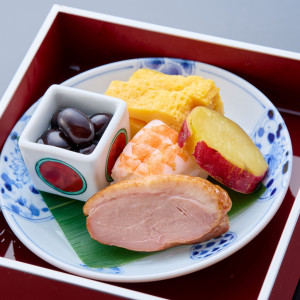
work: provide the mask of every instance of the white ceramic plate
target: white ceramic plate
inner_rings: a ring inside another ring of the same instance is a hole
[[[201,63],[177,59],[157,58],[148,58],[123,61],[99,67],[81,74],[63,83],[65,85],[96,92],[104,93],[109,84],[113,80],[127,80],[133,72],[142,67],[153,69],[170,74],[197,75],[213,79],[220,88],[220,92],[225,108],[225,115],[239,124],[250,136],[259,147],[269,165],[269,170],[264,182],[267,188],[266,192],[253,204],[244,211],[230,217],[230,231],[223,236],[201,244],[189,246],[181,246],[150,256],[129,264],[106,269],[95,269],[89,268],[82,263],[69,244],[38,193],[33,186],[18,147],[18,138],[37,105],[32,106],[17,123],[8,138],[2,150],[0,165],[1,202],[3,213],[9,225],[19,239],[33,252],[41,258],[59,268],[72,273],[94,279],[119,282],[135,282],[152,281],[175,277],[193,272],[204,268],[216,263],[232,254],[245,245],[259,233],[268,223],[278,209],[286,193],[291,175],[292,157],[292,149],[289,134],[282,118],[271,102],[256,88],[238,76],[216,67]]]

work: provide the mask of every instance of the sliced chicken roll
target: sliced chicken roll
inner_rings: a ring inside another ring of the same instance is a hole
[[[131,250],[148,252],[162,250],[178,245],[198,243],[218,236],[228,231],[229,227],[229,222],[227,214],[231,207],[232,203],[226,191],[204,179],[185,175],[153,175],[122,181],[108,187],[98,192],[85,203],[83,210],[87,218],[87,228],[92,238],[104,244],[113,245]]]

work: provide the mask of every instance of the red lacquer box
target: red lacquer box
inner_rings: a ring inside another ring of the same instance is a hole
[[[171,299],[243,299],[291,299],[298,283],[300,271],[299,256],[299,224],[298,220],[300,199],[295,200],[300,186],[300,144],[299,140],[300,122],[300,102],[297,97],[300,71],[300,54],[168,28],[55,5],[49,14],[0,103],[0,144],[1,149],[13,127],[27,109],[42,96],[50,85],[60,83],[84,71],[109,63],[133,58],[154,57],[171,57],[197,61],[213,65],[231,72],[250,82],[267,96],[282,115],[290,134],[293,147],[293,166],[292,177],[288,191],[279,209],[273,218],[260,234],[244,247],[229,257],[209,267],[185,276],[160,281],[140,283],[104,283],[74,275],[69,274],[56,268],[35,255],[20,242],[9,227],[1,212],[0,221],[0,251],[1,299],[34,298],[41,294],[43,299],[69,297],[79,299],[83,297],[99,297],[103,299],[156,299],[160,298]],[[261,247],[264,243],[263,252]]]

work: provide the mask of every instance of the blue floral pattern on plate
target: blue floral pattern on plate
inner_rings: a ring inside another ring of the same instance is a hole
[[[179,59],[156,58],[155,58],[150,58],[148,59],[139,60],[138,63],[138,68],[145,68],[154,70],[165,74],[174,75],[181,75],[186,76],[194,74],[195,68],[195,63],[194,61],[190,61]]]
[[[18,145],[18,140],[20,135],[30,118],[36,106],[34,105],[23,115],[10,134],[5,144],[1,157],[1,192],[3,201],[2,202],[3,207],[26,219],[34,222],[50,220],[54,218],[38,192],[32,184]]]
[[[220,236],[221,237],[214,238],[206,242],[199,244],[193,245],[190,250],[190,255],[191,259],[197,260],[201,260],[213,255],[214,255],[230,245],[231,243],[235,241],[237,237],[236,233],[232,232],[233,231],[228,231],[228,232]]]
[[[285,176],[289,170],[290,166],[291,156],[292,154],[289,148],[290,143],[285,134],[282,134],[287,130],[284,122],[280,120],[278,112],[273,109],[269,109],[262,117],[254,130],[252,137],[253,140],[264,156],[269,167],[268,172],[264,180],[264,183],[268,190],[260,197],[260,201],[267,201],[272,199],[276,194],[278,190],[288,184],[288,176]]]

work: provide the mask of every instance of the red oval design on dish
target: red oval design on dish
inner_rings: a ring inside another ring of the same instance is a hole
[[[127,142],[127,137],[125,129],[124,129],[120,131],[114,139],[110,148],[107,160],[106,167],[106,176],[108,181],[113,181],[113,178],[112,180],[111,175],[112,169],[118,157],[119,157],[123,150]]]
[[[59,162],[55,161],[45,161],[40,165],[39,169],[40,173],[44,180],[55,188],[65,192],[74,193],[79,191],[83,189],[84,184],[79,174],[74,170],[68,166]]]

